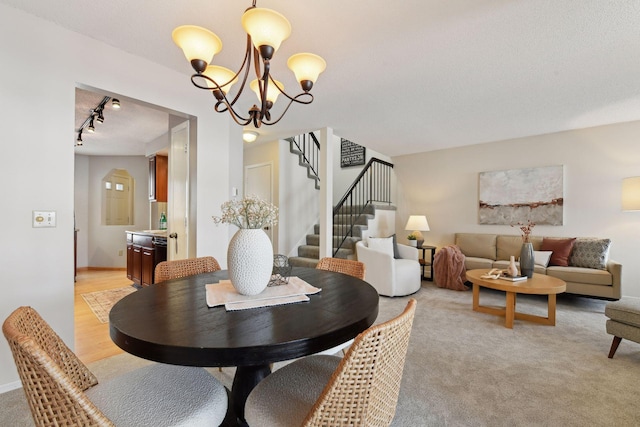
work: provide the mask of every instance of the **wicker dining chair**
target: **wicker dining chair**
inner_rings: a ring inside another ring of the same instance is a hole
[[[324,257],[319,262],[316,267],[318,269],[342,273],[364,280],[365,276],[365,265],[359,261],[338,258]]]
[[[215,258],[210,256],[179,260],[161,262],[156,266],[154,276],[154,283],[157,283],[172,279],[184,277],[192,275],[221,270],[221,267]]]
[[[328,257],[323,257],[317,264],[316,269],[337,272],[345,274],[364,280],[365,276],[365,265],[360,261]],[[336,346],[318,353],[318,355],[334,355],[340,351],[344,354],[346,354],[346,348],[353,344],[353,339]]]
[[[399,316],[381,324],[375,325],[358,335],[344,358],[323,355],[306,357],[295,361],[275,371],[260,382],[249,395],[245,407],[245,418],[250,426],[272,427],[281,426],[365,426],[370,427],[389,426],[395,414],[402,377],[417,300],[412,298]]]
[[[202,368],[152,363],[99,384],[97,378],[66,345],[43,318],[32,307],[19,307],[3,323],[2,329],[11,349],[15,362],[34,421],[36,426],[79,426],[172,425],[218,425],[223,421],[227,410],[227,395],[223,385]]]

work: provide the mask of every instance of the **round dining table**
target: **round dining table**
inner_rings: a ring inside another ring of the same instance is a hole
[[[236,367],[230,398],[231,424],[244,425],[244,405],[249,394],[256,384],[271,373],[271,363],[298,358],[332,348],[350,340],[373,324],[377,318],[379,297],[375,289],[365,281],[344,274],[310,268],[294,267],[291,274],[322,290],[318,294],[309,295],[309,301],[290,304],[233,311],[227,311],[224,306],[209,308],[206,301],[206,285],[229,277],[226,270],[174,279],[143,288],[126,296],[114,305],[109,314],[110,335],[115,344],[128,353],[157,362],[179,365],[207,367]]]

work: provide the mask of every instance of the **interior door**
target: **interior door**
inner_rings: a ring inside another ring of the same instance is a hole
[[[168,238],[167,259],[172,260],[185,259],[189,257],[188,248],[189,244],[188,235],[188,228],[189,220],[188,216],[189,174],[189,131],[188,120],[171,129],[171,143],[169,159],[168,196],[167,234]]]
[[[273,166],[271,162],[259,164],[249,165],[245,167],[244,187],[245,196],[254,195],[270,203],[273,203]],[[277,247],[277,242],[273,239],[277,234],[273,232],[275,227],[264,227],[264,229],[271,241],[275,254]]]

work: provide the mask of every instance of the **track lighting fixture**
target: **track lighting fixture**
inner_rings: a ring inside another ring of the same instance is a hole
[[[77,129],[78,136],[76,140],[76,146],[80,146],[83,145],[82,134],[85,129],[90,133],[95,133],[94,119],[95,120],[100,123],[104,123],[104,114],[103,114],[106,103],[110,100],[112,101],[112,106],[115,110],[120,108],[120,103],[118,99],[105,96],[99,104],[94,109],[90,110],[90,113],[78,130]]]

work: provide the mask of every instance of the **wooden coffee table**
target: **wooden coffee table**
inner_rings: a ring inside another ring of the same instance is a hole
[[[555,326],[556,318],[556,294],[565,292],[566,288],[566,284],[563,280],[541,274],[534,274],[532,278],[523,281],[513,282],[501,279],[484,279],[480,277],[487,273],[489,269],[477,269],[466,272],[467,279],[473,283],[473,310],[476,311],[505,317],[505,326],[508,328],[513,328],[514,319],[518,319],[525,320],[545,325]],[[548,313],[547,317],[540,316],[516,312],[516,297],[517,293],[526,294],[548,295]],[[479,304],[480,287],[484,287],[496,290],[504,291],[506,294],[506,307],[502,308],[483,306]]]

